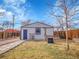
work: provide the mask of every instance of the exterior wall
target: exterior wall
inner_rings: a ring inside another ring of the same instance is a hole
[[[41,28],[41,34],[40,35],[36,35],[35,32],[35,28],[27,28],[23,28],[21,33],[22,33],[21,37],[22,37],[21,39],[23,39],[23,34],[23,30],[26,29],[27,31],[27,40],[31,39],[32,34],[34,37],[34,39],[38,39],[37,40],[41,39],[45,39],[44,32],[45,34],[45,32],[43,28]]]
[[[46,31],[46,35],[52,35],[53,37],[53,28],[47,28]]]
[[[23,30],[27,30],[27,39],[31,39],[29,37],[30,32],[33,33],[34,33],[34,29],[33,28],[29,29],[31,28],[22,28],[21,31],[22,35],[21,33],[21,39],[23,39]]]
[[[44,28],[41,28],[41,34],[39,35],[35,34],[35,39],[39,40],[40,39],[45,39],[45,34],[44,36],[45,31]]]
[[[34,39],[40,40],[38,39],[42,40],[41,39],[43,40],[44,38],[44,41],[46,36],[45,35],[45,28],[41,28],[41,34],[39,35],[38,36],[35,32],[36,28],[22,28],[21,34],[22,32],[21,37],[22,40],[23,38],[23,30],[26,29],[27,31],[27,40],[32,39],[32,36],[34,36]],[[46,28],[46,35],[49,35],[53,36],[53,28]]]

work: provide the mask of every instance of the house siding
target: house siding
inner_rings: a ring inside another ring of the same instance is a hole
[[[53,28],[47,28],[46,31],[47,36],[48,35],[52,35],[53,37]]]
[[[45,34],[44,28],[41,28],[41,34],[39,35],[35,34],[35,39],[40,40],[38,39],[42,40],[40,39],[45,39],[44,32]]]
[[[41,40],[45,40],[45,29],[46,29],[46,35],[49,35],[53,36],[53,28],[46,28],[41,28],[41,34],[39,35],[35,34],[37,33],[35,32],[36,28],[22,28],[22,32],[20,33],[22,33],[21,37],[22,37],[21,39],[23,39],[23,35],[23,30],[27,30],[27,40],[31,39],[31,35],[35,36],[34,37],[34,39],[39,40],[40,39]]]

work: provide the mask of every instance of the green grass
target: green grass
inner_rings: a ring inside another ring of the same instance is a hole
[[[55,43],[56,44],[48,44],[47,42],[43,41],[28,41],[26,42],[21,45],[17,47],[12,50],[11,50],[8,52],[4,54],[0,55],[0,59],[79,59],[79,51],[78,51],[75,49],[71,49],[67,52],[65,49],[65,46],[64,45]]]

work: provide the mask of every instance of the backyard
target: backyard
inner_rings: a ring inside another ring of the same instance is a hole
[[[71,49],[67,52],[65,49],[66,47],[64,43],[65,42],[61,43],[59,40],[59,43],[57,42],[53,44],[48,44],[47,42],[43,41],[27,41],[25,42],[19,46],[5,53],[0,55],[0,59],[78,59],[79,57],[79,50],[76,48],[79,48],[78,44],[77,43],[75,47],[75,44],[71,43],[70,42],[71,47],[70,45]]]

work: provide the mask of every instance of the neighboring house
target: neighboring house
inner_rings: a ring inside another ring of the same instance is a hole
[[[5,38],[8,39],[6,38],[18,37],[20,36],[20,31],[19,30],[9,29],[4,30],[0,28],[0,40],[4,40]]]
[[[11,38],[13,36],[14,37],[18,37],[20,35],[20,31],[15,29],[7,29],[3,32],[5,32],[5,37],[7,38]]]
[[[51,26],[47,24],[39,22],[34,22],[36,23],[30,23],[32,24],[25,25],[21,27],[21,39],[25,40],[29,40],[33,39],[38,40],[44,40],[48,38],[49,37],[53,37],[53,26]]]

